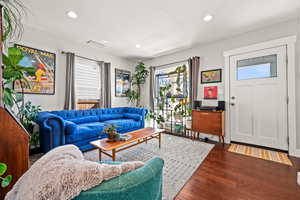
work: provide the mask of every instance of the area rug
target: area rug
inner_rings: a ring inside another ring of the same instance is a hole
[[[162,142],[161,149],[158,148],[158,140],[152,140],[145,144],[138,145],[116,154],[116,161],[133,161],[137,160],[146,162],[148,160],[154,157],[158,157],[162,158],[165,162],[163,178],[163,200],[172,200],[181,189],[193,174],[214,146],[214,145],[181,137],[164,134],[162,136]],[[92,150],[94,151],[85,152],[84,155],[86,159],[94,161],[98,161],[98,150]],[[107,157],[104,157],[103,160],[111,160]]]
[[[228,151],[244,155],[258,158],[275,162],[292,166],[292,163],[288,157],[289,156],[285,153],[268,150],[244,145],[236,144],[231,144],[228,150]]]

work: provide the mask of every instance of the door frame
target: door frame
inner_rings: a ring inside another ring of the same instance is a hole
[[[287,37],[260,43],[235,49],[226,51],[223,54],[225,58],[224,76],[225,84],[225,105],[226,109],[225,118],[225,142],[230,144],[231,140],[231,136],[230,129],[231,131],[230,122],[230,108],[229,104],[230,100],[230,57],[259,50],[272,48],[280,46],[286,46],[287,50],[287,81],[288,111],[288,147],[289,155],[293,156],[300,157],[300,149],[297,149],[296,120],[296,85],[295,60],[295,47],[297,38],[298,37],[294,36]]]

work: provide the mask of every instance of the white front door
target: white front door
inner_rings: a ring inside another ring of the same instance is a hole
[[[284,150],[288,150],[287,133],[287,85],[287,79],[286,46],[277,47],[243,54],[230,57],[230,107],[231,141],[246,143],[274,148]]]

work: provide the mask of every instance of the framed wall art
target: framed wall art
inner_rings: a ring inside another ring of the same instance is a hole
[[[204,99],[218,99],[218,87],[216,86],[207,86],[209,87],[204,87]]]
[[[222,82],[222,69],[216,69],[214,70],[202,71],[201,74],[201,84],[214,83]]]
[[[15,44],[15,47],[21,50],[24,56],[19,64],[25,67],[35,67],[35,76],[31,76],[25,73],[25,77],[28,82],[28,86],[23,86],[23,92],[19,81],[14,83],[14,90],[17,92],[22,92],[26,94],[32,94],[55,95],[55,81],[56,59],[56,54],[42,50],[29,47],[17,44]]]
[[[127,94],[130,89],[130,88],[131,82],[130,84],[131,76],[131,72],[129,71],[118,69],[116,67],[115,72],[115,96],[118,97],[127,97]]]

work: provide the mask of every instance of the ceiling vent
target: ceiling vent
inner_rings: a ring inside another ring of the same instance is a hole
[[[93,47],[99,48],[103,48],[106,47],[106,43],[108,43],[106,41],[100,42],[92,40],[88,40],[90,41],[87,41],[87,44]]]

